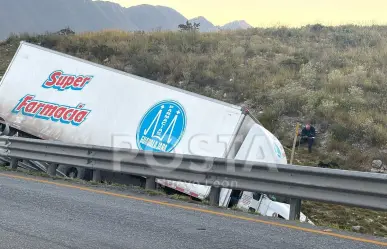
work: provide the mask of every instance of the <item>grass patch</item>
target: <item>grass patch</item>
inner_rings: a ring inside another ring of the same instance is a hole
[[[387,237],[387,212],[379,212],[371,210],[330,204],[307,201],[302,201],[302,212],[312,220],[317,226],[325,226],[342,230],[367,234],[383,237]]]
[[[6,166],[2,165],[0,165],[0,171],[16,171],[18,170],[13,170],[10,168]]]
[[[151,196],[164,196],[167,194],[163,191],[157,190],[145,189],[145,193]]]
[[[117,187],[127,187],[127,185],[113,182],[111,181],[102,181],[101,183],[97,182],[94,181],[94,184],[97,185],[103,185]]]
[[[168,197],[172,198],[171,199],[183,201],[190,201],[191,199],[189,196],[177,194],[174,194]]]
[[[249,210],[248,213],[259,216],[262,216],[262,214],[257,211],[253,211]]]
[[[208,199],[206,199],[201,202],[203,205],[210,205],[210,203]]]
[[[289,140],[289,133],[293,132],[281,126],[281,121],[285,116],[314,120],[318,127],[322,120],[327,126],[331,138],[329,144],[324,144],[323,153],[334,158],[338,151],[344,157],[358,160],[342,160],[341,165],[347,169],[361,170],[370,165],[369,159],[379,156],[374,148],[383,148],[387,146],[387,102],[384,97],[387,93],[387,85],[383,82],[387,75],[387,54],[384,48],[387,44],[387,28],[374,26],[368,27],[359,27],[350,25],[337,27],[320,27],[317,32],[314,25],[296,29],[253,29],[242,31],[227,31],[215,33],[163,32],[144,33],[111,31],[91,32],[68,36],[61,36],[53,34],[37,35],[22,34],[12,36],[0,45],[0,76],[4,73],[21,40],[26,41],[120,70],[234,104],[246,104],[254,114],[263,111],[259,118],[266,128],[273,132],[281,131],[281,142]],[[365,149],[353,152],[353,146],[360,142]]]
[[[0,75],[4,73],[16,50],[21,39],[81,58],[150,79],[217,99],[236,104],[244,103],[255,113],[262,111],[260,121],[272,132],[281,130],[281,119],[285,116],[296,116],[313,120],[318,125],[321,120],[325,122],[335,144],[323,146],[331,148],[323,152],[333,156],[338,152],[331,149],[336,147],[343,156],[354,157],[350,154],[353,144],[360,142],[364,144],[369,156],[357,163],[342,161],[345,168],[359,169],[364,165],[369,165],[368,159],[377,156],[372,148],[380,148],[387,145],[387,120],[386,116],[387,102],[384,97],[387,92],[387,85],[383,83],[387,75],[387,68],[385,46],[387,42],[387,27],[359,27],[355,26],[325,27],[316,32],[311,25],[298,29],[254,29],[243,31],[227,31],[216,33],[159,32],[145,33],[107,31],[66,36],[50,35],[30,35],[12,36],[6,41],[0,44]],[[292,133],[286,129],[282,141],[289,140],[286,133]],[[364,154],[360,150],[357,154]]]
[[[237,207],[237,205],[235,205],[230,208],[230,209],[237,212],[242,212],[246,213],[247,212],[243,209]],[[262,216],[262,214],[260,214],[260,213],[256,211],[248,210],[247,213],[259,216]]]

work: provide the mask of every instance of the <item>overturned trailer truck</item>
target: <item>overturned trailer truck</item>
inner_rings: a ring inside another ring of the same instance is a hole
[[[74,143],[137,149],[153,151],[236,159],[262,162],[286,164],[287,160],[283,147],[276,137],[267,130],[246,110],[240,107],[139,77],[22,41],[0,84],[0,116],[8,123],[9,133],[19,132],[23,136]],[[281,217],[285,219],[289,217],[289,205],[274,200],[269,195],[238,190],[229,185],[222,185],[219,206],[229,207],[235,205],[240,208],[259,212],[264,215]],[[166,188],[173,189],[201,200],[208,197],[211,187],[197,184],[161,179],[156,179],[157,183]],[[62,164],[59,169],[69,176],[85,178],[89,175],[91,171]],[[134,181],[134,177],[115,173],[101,172],[102,180],[121,181]],[[307,221],[305,215],[301,214],[301,222]]]

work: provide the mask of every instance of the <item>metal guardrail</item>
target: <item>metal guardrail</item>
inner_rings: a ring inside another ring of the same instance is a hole
[[[25,169],[28,170],[43,172],[47,172],[47,168],[49,167],[49,164],[43,163],[36,161],[27,160],[23,161],[19,161],[17,166]],[[0,155],[0,163],[4,164],[9,163],[9,165],[12,161],[12,158],[8,157],[1,157]],[[60,175],[62,177],[68,178],[67,177],[64,173],[59,170],[56,170],[56,174]]]
[[[166,179],[220,187],[227,187],[221,183],[236,183],[233,188],[249,191],[270,194],[275,194],[292,198],[292,200],[303,199],[380,210],[387,210],[387,174],[372,173],[289,165],[283,165],[224,159],[165,153],[154,153],[142,151],[95,146],[67,144],[59,142],[11,137],[0,137],[0,155],[20,159],[26,159],[51,163],[77,166],[99,171],[108,171],[148,177],[156,177],[160,179]]]

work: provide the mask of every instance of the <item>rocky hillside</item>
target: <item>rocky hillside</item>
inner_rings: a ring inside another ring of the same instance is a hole
[[[124,71],[232,103],[247,105],[266,127],[279,137],[289,156],[296,122],[312,121],[317,130],[317,141],[315,149],[312,154],[308,154],[304,147],[297,149],[294,164],[383,172],[387,161],[387,83],[387,27],[365,27],[345,26],[332,28],[315,25],[298,29],[254,29],[235,31],[224,31],[213,33],[187,32],[156,32],[150,33],[136,32],[132,33],[108,31],[104,32],[62,35],[54,34],[35,36],[25,35],[21,37],[12,36],[0,44],[0,77],[5,71],[16,50],[20,40],[24,40]],[[387,214],[383,212],[371,212],[367,210],[355,209],[306,202],[302,210],[318,224],[326,224],[368,233],[387,236]]]

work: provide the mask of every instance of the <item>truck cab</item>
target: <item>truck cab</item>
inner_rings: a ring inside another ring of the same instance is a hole
[[[269,163],[272,168],[270,169],[274,171],[277,169],[271,165],[275,164],[287,164],[287,158],[283,147],[277,138],[260,124],[260,123],[254,120],[252,116],[247,116],[239,132],[239,134],[243,139],[241,146],[235,145],[237,152],[234,157],[234,159],[265,163]],[[276,196],[257,192],[242,191],[234,189],[224,189],[221,190],[219,205],[228,208],[235,206],[240,209],[248,211],[257,212],[262,215],[276,217],[289,220],[290,206],[287,202],[287,198],[276,198]],[[300,218],[300,222],[306,222],[313,224],[305,215],[301,213]],[[233,156],[231,153],[229,157]]]

